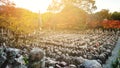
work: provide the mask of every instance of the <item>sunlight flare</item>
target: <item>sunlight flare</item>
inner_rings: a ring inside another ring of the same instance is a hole
[[[38,13],[40,9],[41,13],[43,13],[47,11],[47,8],[51,2],[51,0],[10,0],[13,1],[16,5],[16,7],[20,7],[25,8],[34,12],[37,12]]]

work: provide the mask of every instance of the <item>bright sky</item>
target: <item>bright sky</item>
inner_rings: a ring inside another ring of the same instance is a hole
[[[100,11],[102,9],[107,9],[111,11],[109,12],[119,11],[120,13],[120,0],[96,0],[97,11]]]
[[[17,5],[15,6],[20,7],[25,8],[34,12],[39,12],[39,9],[41,13],[43,13],[47,11],[47,8],[48,6],[51,2],[51,0],[10,0],[12,1]],[[112,12],[115,11],[120,11],[120,0],[96,0],[97,11],[100,11],[102,9],[108,9]]]
[[[38,12],[37,13],[40,11],[42,13],[46,12],[47,10],[48,5],[51,3],[51,0],[10,0],[13,1],[16,5],[16,7],[20,7],[25,8],[34,12]]]

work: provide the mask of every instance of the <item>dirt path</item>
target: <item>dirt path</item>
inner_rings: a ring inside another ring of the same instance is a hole
[[[107,63],[103,65],[103,68],[112,68],[111,65],[112,61],[114,61],[118,55],[118,53],[120,49],[120,38],[119,38],[115,48],[113,49],[111,57],[110,56],[106,62]]]

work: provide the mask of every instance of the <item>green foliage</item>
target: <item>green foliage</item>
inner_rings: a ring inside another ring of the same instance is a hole
[[[65,7],[69,5],[72,5],[84,10],[90,13],[92,12],[92,10],[96,9],[95,2],[94,0],[52,0],[52,4],[49,5],[48,10],[51,11],[58,11]]]
[[[27,66],[29,62],[27,57],[24,56],[23,61],[24,59],[24,61]]]
[[[100,22],[101,22],[105,19],[110,19],[111,14],[110,14],[109,10],[104,9],[100,11],[95,13],[94,15],[94,19],[99,21]]]
[[[56,13],[47,12],[43,14],[42,15],[42,27],[46,28],[48,26],[49,22],[53,17],[55,14]]]
[[[95,2],[94,0],[62,0],[53,0],[51,5],[48,8],[49,11],[56,11],[59,13],[54,13],[48,12],[41,15],[42,17],[42,24],[39,23],[39,15],[28,10],[20,8],[16,8],[14,3],[13,3],[8,0],[0,0],[0,27],[3,27],[11,30],[17,34],[27,34],[32,32],[36,29],[42,26],[43,28],[47,28],[58,29],[56,28],[65,29],[84,29],[85,27],[89,27],[89,26],[93,28],[100,24],[104,19],[107,19],[120,20],[120,12],[109,13],[109,10],[105,10],[105,9],[100,11],[93,14],[92,13],[93,10],[96,9]],[[89,25],[86,25],[87,24]]]
[[[91,19],[89,20],[97,23],[93,25],[96,25],[98,27],[102,27],[102,24],[104,20],[109,20],[107,21],[112,20],[112,21],[116,20],[120,20],[120,12],[114,12],[112,13],[108,11],[110,10],[104,9],[100,11],[90,15],[89,19]],[[108,25],[107,27],[109,27]],[[109,22],[109,24],[110,24],[110,23]],[[115,24],[115,23],[114,22],[114,24]]]
[[[71,5],[68,5],[65,7],[64,8],[61,12],[54,14],[48,14],[49,13],[44,14],[44,17],[42,18],[46,18],[48,19],[46,20],[48,21],[43,21],[47,23],[45,25],[50,28],[55,29],[82,29],[80,28],[84,29],[86,22],[87,14],[88,13],[83,10],[75,6]],[[50,18],[48,18],[46,17],[48,16],[46,15],[52,15],[48,17]]]
[[[87,17],[88,19],[88,14],[92,14],[92,12],[96,9],[95,2],[94,0],[52,0],[52,3],[49,5],[48,10],[54,12],[54,13],[58,12],[60,13],[55,14],[52,18],[52,20],[48,20],[50,21],[48,22],[54,24],[52,25],[53,27],[52,26],[53,29],[57,28],[61,28],[65,29],[63,28],[67,29],[65,28],[70,29],[84,29],[88,26],[86,26],[86,22],[88,22]],[[50,25],[52,24],[48,24]]]
[[[32,32],[37,28],[38,28],[38,14],[36,13],[34,13],[28,10],[20,8],[15,8],[14,6],[8,5],[0,5],[0,27],[3,27],[9,29],[17,34],[21,33],[24,34]]]
[[[18,18],[17,16],[17,20],[13,21],[16,22],[16,24],[14,22],[12,27],[11,25],[11,29],[13,27],[16,25],[16,29],[18,29],[14,31],[17,31],[19,34],[20,32],[27,33],[31,32],[35,29],[38,28],[38,23],[39,25],[38,20],[38,14],[32,12],[24,9],[18,8],[19,12],[17,13],[20,14]],[[18,20],[19,18],[19,22]],[[13,29],[14,29],[15,28],[13,28]]]
[[[114,60],[116,61],[113,61],[111,65],[112,67],[113,68],[120,68],[120,51],[119,49],[119,54],[118,52],[119,56]]]
[[[111,18],[114,20],[120,20],[120,12],[114,12],[113,14],[112,12]]]
[[[95,13],[94,15],[94,19],[100,21],[101,23],[104,19],[113,20],[120,20],[120,12],[116,12],[110,13],[109,10],[104,9],[100,11]]]

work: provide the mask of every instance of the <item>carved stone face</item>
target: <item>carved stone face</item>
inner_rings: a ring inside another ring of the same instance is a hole
[[[29,67],[32,68],[41,68],[42,67],[43,68],[44,66],[43,62],[45,62],[40,60],[43,60],[45,55],[43,50],[42,50],[38,48],[33,48],[30,53],[29,58],[30,63]]]
[[[33,61],[41,61],[42,60],[44,56],[44,53],[41,49],[35,48],[32,50],[31,51],[29,57],[30,60]]]

